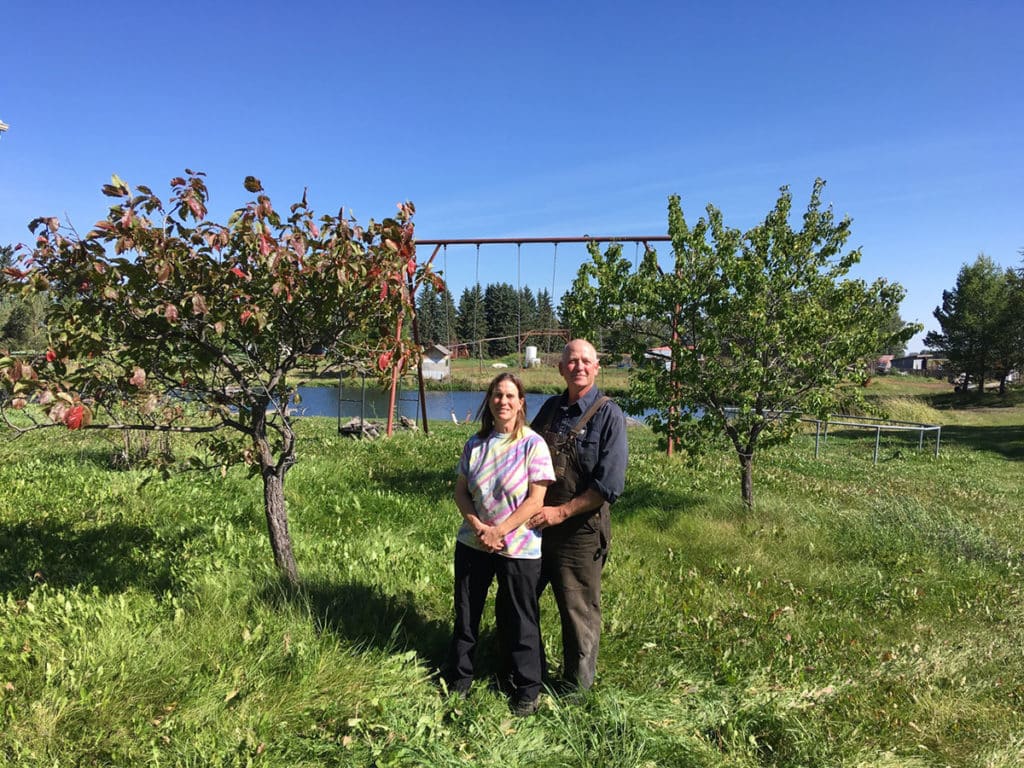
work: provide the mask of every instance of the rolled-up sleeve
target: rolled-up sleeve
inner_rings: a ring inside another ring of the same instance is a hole
[[[591,487],[610,503],[614,503],[624,490],[628,452],[625,419],[623,413],[617,404],[610,402],[594,416],[592,429],[599,437],[596,453],[592,466],[588,467]]]

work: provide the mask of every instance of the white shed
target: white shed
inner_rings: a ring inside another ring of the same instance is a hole
[[[437,343],[424,349],[422,364],[423,378],[431,380],[443,380],[449,377],[451,372],[451,352],[445,347]]]

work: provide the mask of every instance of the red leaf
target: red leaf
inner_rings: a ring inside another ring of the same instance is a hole
[[[248,280],[250,276],[238,266],[233,266],[230,272],[240,278]]]
[[[81,405],[77,405],[68,409],[64,416],[64,422],[69,430],[78,430],[82,425],[84,414],[84,407]]]
[[[185,200],[193,215],[197,220],[205,218],[206,210],[202,203],[191,195]]]
[[[166,304],[164,310],[164,314],[167,321],[173,323],[177,321],[179,316],[178,310],[175,306],[171,304]]]
[[[410,258],[407,263],[406,268],[407,273],[409,277],[414,276],[416,267],[415,259]]]
[[[392,358],[392,351],[386,351],[379,356],[377,363],[380,370],[383,371],[387,369],[389,365]]]
[[[241,312],[240,317],[240,321],[242,325],[245,325],[250,318],[252,317],[253,313],[251,310],[246,309]]]
[[[134,370],[132,375],[129,380],[129,383],[136,387],[141,387],[145,385],[146,381],[146,374],[145,370],[137,366]]]
[[[46,350],[46,358],[47,362],[52,363],[57,359],[57,355],[55,351],[51,348]]]

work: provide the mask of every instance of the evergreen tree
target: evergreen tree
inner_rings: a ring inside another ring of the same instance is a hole
[[[483,291],[478,283],[471,288],[464,289],[459,301],[456,326],[460,343],[469,345],[469,355],[481,357],[485,352],[477,342],[487,336],[487,326],[484,310]]]
[[[417,322],[419,341],[424,347],[440,342],[443,337],[440,328],[442,320],[440,298],[433,285],[425,284],[416,299]]]
[[[552,331],[558,329],[560,325],[554,310],[551,294],[545,289],[541,289],[537,295],[537,318],[536,329],[543,331]],[[539,336],[539,346],[542,351],[547,352],[557,351],[562,345],[559,339],[550,335]]]
[[[1009,371],[1002,342],[1007,338],[1008,310],[1012,306],[1008,276],[986,255],[980,254],[972,264],[962,266],[953,289],[943,292],[942,303],[933,313],[942,331],[930,331],[925,338],[925,344],[930,348],[942,353],[947,357],[954,372],[965,374],[968,383],[974,383],[983,392],[985,377],[995,376],[1004,381]]]
[[[1003,275],[1005,283],[1003,291],[1004,298],[1000,306],[996,308],[999,318],[998,324],[1000,331],[995,337],[993,345],[994,359],[993,375],[1000,383],[1000,395],[1005,394],[1007,381],[1013,372],[1024,373],[1024,272],[1008,268]]]
[[[446,289],[439,295],[439,337],[444,345],[450,349],[458,341],[457,328],[457,313],[451,292]]]
[[[524,286],[519,292],[518,299],[519,323],[520,333],[525,334],[538,328],[538,316],[539,312],[537,300],[532,291],[528,286]]]
[[[516,352],[519,322],[518,309],[518,293],[513,286],[507,283],[489,284],[484,295],[484,312],[486,321],[487,337],[491,339],[488,345],[489,354],[493,357],[502,357]]]

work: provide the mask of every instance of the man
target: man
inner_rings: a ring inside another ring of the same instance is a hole
[[[621,409],[594,386],[600,368],[595,348],[587,340],[575,339],[565,346],[558,368],[568,387],[564,393],[547,400],[530,426],[545,437],[551,452],[557,480],[547,489],[543,508],[532,516],[528,526],[542,531],[542,573],[538,596],[550,581],[561,618],[565,684],[570,688],[589,689],[594,681],[601,629],[601,576],[610,546],[610,507],[623,491],[627,458],[625,420]]]

